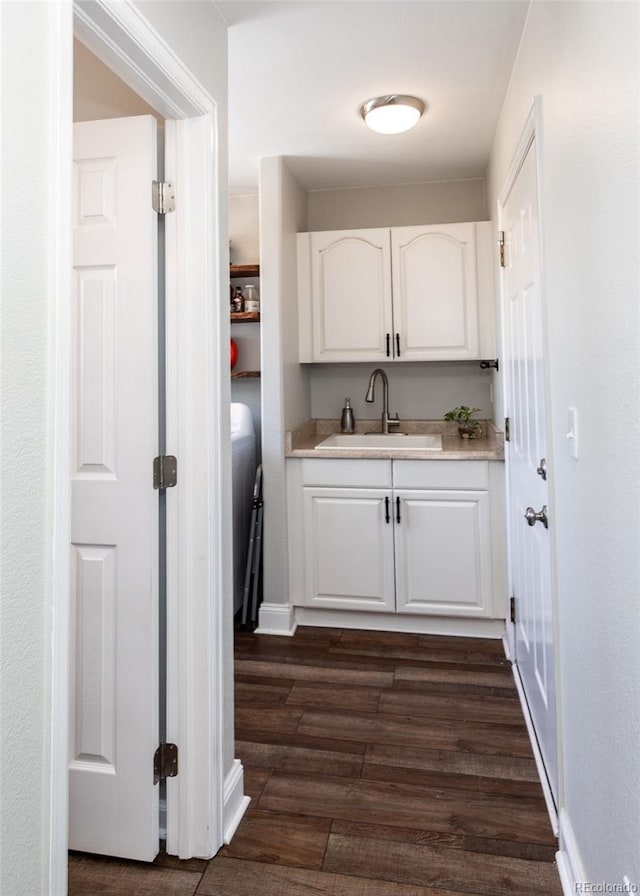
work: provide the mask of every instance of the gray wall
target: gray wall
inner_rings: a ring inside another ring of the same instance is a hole
[[[308,194],[308,214],[307,229],[311,231],[358,228],[450,223],[487,220],[485,185],[484,179],[467,179],[402,185],[314,191]]]

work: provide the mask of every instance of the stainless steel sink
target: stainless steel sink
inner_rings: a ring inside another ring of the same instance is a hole
[[[382,450],[423,451],[428,450],[437,451],[442,450],[442,437],[438,434],[412,434],[394,433],[390,434],[374,433],[364,433],[346,434],[334,433],[314,447],[318,449],[325,449]]]

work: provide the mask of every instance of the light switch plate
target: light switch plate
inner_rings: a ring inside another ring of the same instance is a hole
[[[566,436],[568,442],[570,458],[578,459],[578,413],[576,408],[570,407],[568,410],[568,428]]]

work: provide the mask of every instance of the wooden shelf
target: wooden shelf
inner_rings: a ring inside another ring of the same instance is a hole
[[[231,372],[231,378],[258,378],[262,375],[260,371],[242,371],[238,372]]]
[[[260,312],[231,312],[230,315],[231,322],[260,322]]]
[[[260,268],[259,264],[245,265],[235,265],[231,264],[229,268],[230,275],[230,279],[246,277],[256,277],[260,276]]]

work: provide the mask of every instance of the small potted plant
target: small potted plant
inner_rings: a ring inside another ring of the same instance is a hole
[[[458,432],[460,437],[464,439],[474,439],[482,437],[482,430],[480,421],[472,419],[475,413],[479,412],[479,408],[471,408],[465,405],[456,407],[445,414],[443,420],[450,422],[454,422],[458,424]]]

